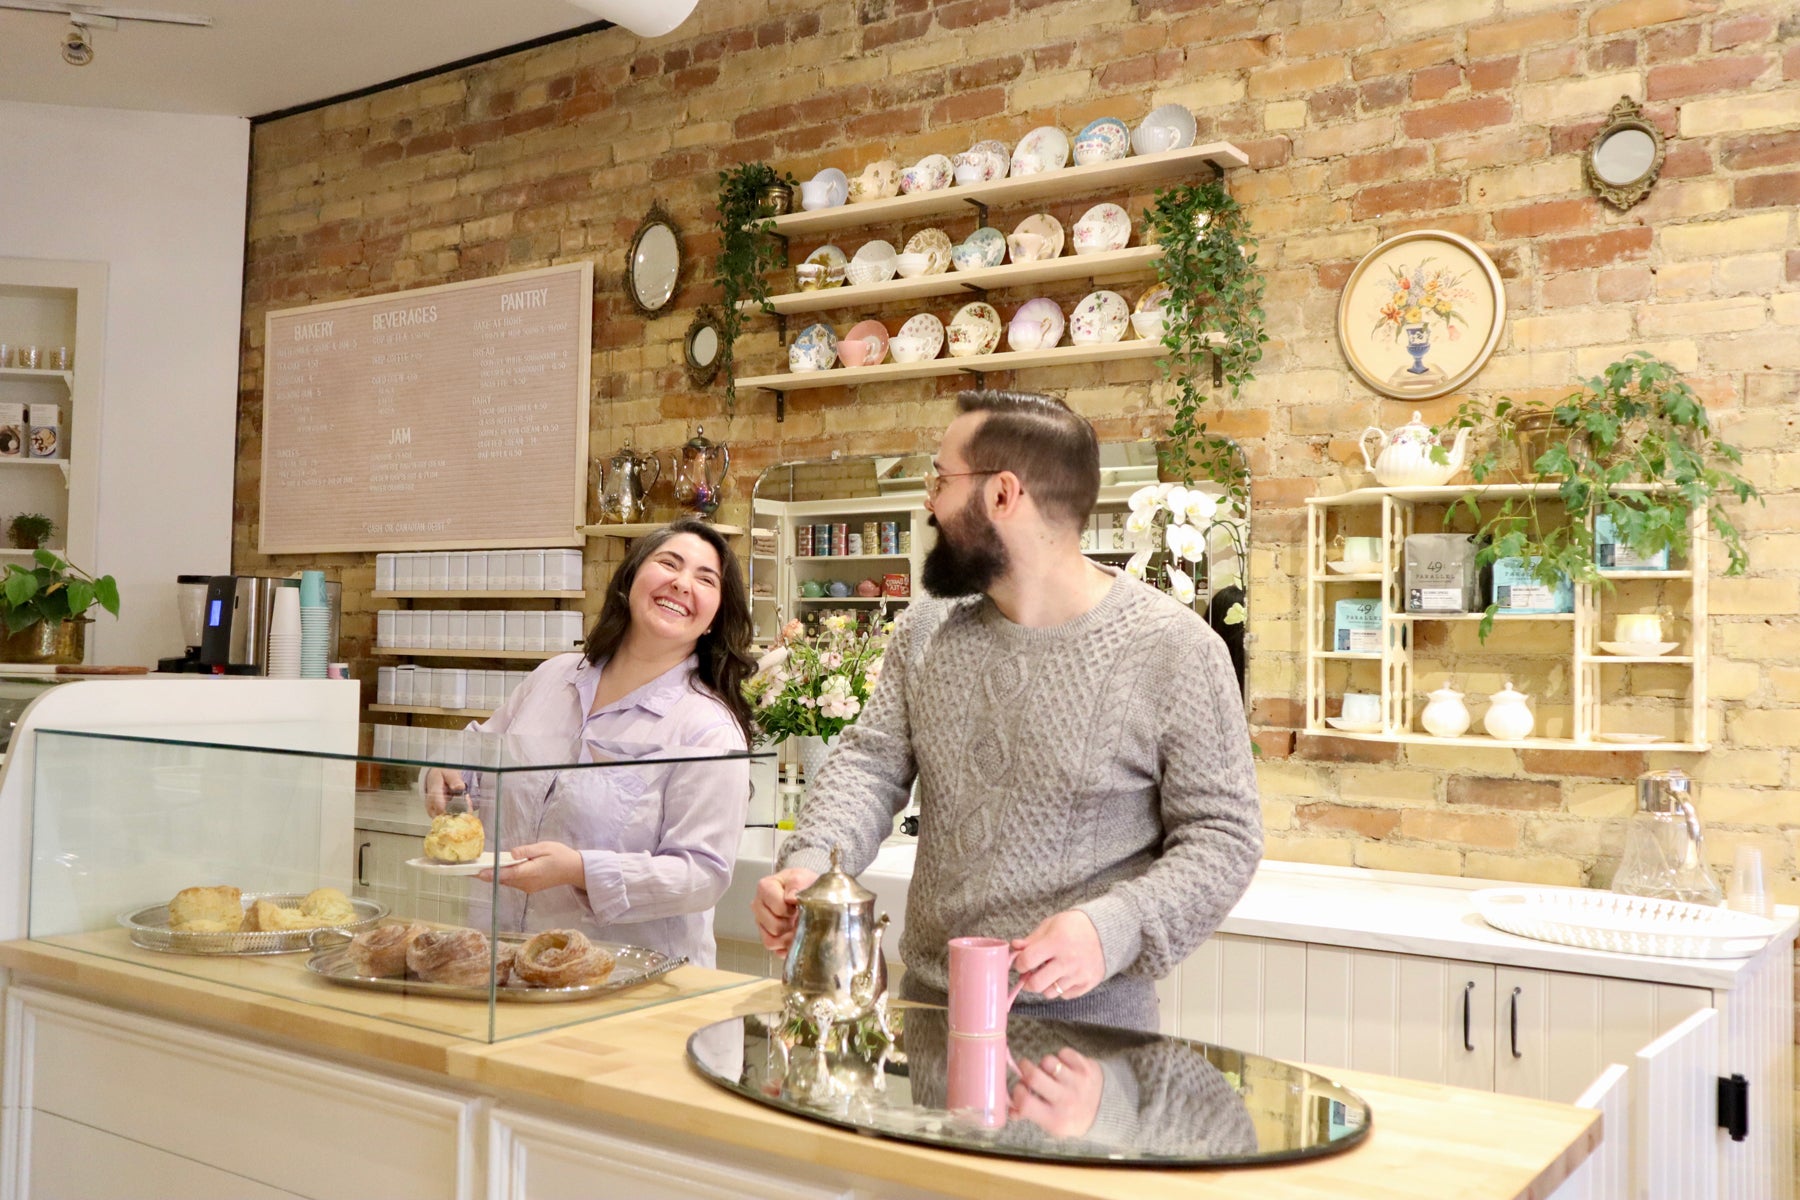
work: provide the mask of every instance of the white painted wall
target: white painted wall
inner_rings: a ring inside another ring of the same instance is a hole
[[[0,102],[0,257],[102,261],[108,266],[96,562],[80,564],[117,577],[124,611],[117,624],[103,615],[89,633],[89,663],[147,663],[181,651],[174,612],[176,574],[229,572],[249,129],[244,119]]]

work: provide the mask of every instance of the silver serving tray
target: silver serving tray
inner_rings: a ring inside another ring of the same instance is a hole
[[[496,1000],[529,1003],[552,1003],[578,1001],[604,996],[655,980],[688,963],[687,957],[670,958],[651,949],[597,941],[596,945],[615,956],[614,970],[603,980],[595,984],[562,988],[539,987],[510,982],[493,989]],[[437,983],[402,977],[378,977],[355,974],[348,956],[348,936],[343,934],[344,941],[315,953],[306,963],[307,970],[334,984],[390,993],[487,1001],[490,989],[485,985],[473,986]],[[502,933],[498,936],[503,943],[523,944],[530,935]],[[314,945],[335,937],[337,930],[315,931]]]
[[[133,944],[156,951],[199,955],[250,956],[301,952],[312,948],[310,938],[317,930],[262,931],[231,933],[198,933],[170,929],[167,903],[160,903],[119,914],[118,923],[127,929]],[[352,933],[375,926],[387,912],[386,906],[370,900],[352,897],[351,902],[358,916],[352,924],[331,927],[346,929]],[[308,893],[245,893],[242,898],[247,907],[257,900],[267,900],[285,908],[298,908]]]

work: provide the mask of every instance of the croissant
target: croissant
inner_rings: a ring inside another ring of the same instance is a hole
[[[521,946],[513,964],[513,975],[525,984],[544,987],[571,987],[593,984],[605,979],[613,970],[616,961],[612,955],[594,945],[579,930],[565,929],[547,931],[534,935]]]
[[[403,976],[407,969],[407,952],[413,940],[427,931],[427,927],[418,921],[405,924],[392,924],[361,932],[354,937],[348,951],[348,958],[356,975],[381,978]]]
[[[420,933],[408,943],[405,955],[406,967],[411,974],[424,981],[465,986],[486,985],[493,957],[487,936],[474,929],[453,929]]]

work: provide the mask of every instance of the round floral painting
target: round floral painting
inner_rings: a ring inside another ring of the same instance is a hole
[[[1503,286],[1495,266],[1479,246],[1455,234],[1439,231],[1417,231],[1390,238],[1365,256],[1352,273],[1340,298],[1337,321],[1339,341],[1347,361],[1364,383],[1387,396],[1405,399],[1427,399],[1455,391],[1472,378],[1491,354],[1499,338],[1505,311]]]

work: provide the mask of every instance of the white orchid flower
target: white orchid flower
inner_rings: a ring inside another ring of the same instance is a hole
[[[1178,522],[1185,520],[1187,507],[1189,500],[1190,490],[1183,485],[1171,485],[1171,489],[1166,497],[1165,501],[1168,508]]]
[[[1130,510],[1134,515],[1154,508],[1158,502],[1158,490],[1156,485],[1146,485],[1133,493],[1127,502]]]
[[[1196,490],[1190,492],[1186,500],[1186,510],[1189,520],[1197,524],[1204,524],[1214,519],[1219,509],[1219,500],[1217,496]]]
[[[1208,551],[1208,543],[1206,535],[1199,529],[1188,525],[1188,541],[1185,556],[1188,561],[1198,563],[1206,559]]]
[[[1190,605],[1195,601],[1196,591],[1194,583],[1187,573],[1171,564],[1166,570],[1172,590],[1177,600],[1186,605]]]
[[[1125,572],[1140,580],[1144,580],[1151,555],[1151,550],[1141,550],[1131,556],[1125,566]]]
[[[1127,518],[1125,527],[1128,534],[1139,536],[1149,532],[1152,522],[1152,510],[1134,510]]]
[[[1246,619],[1246,613],[1244,605],[1240,602],[1231,605],[1227,610],[1223,618],[1223,623],[1229,625],[1243,624]]]

